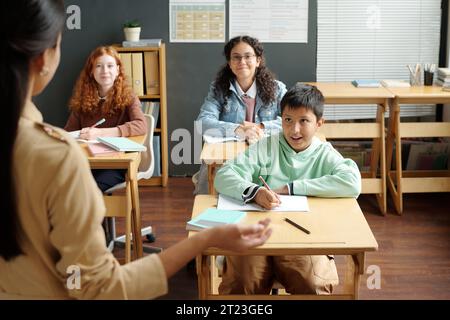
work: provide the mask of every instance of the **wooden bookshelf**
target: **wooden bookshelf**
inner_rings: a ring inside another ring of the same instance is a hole
[[[168,176],[168,140],[167,117],[167,100],[166,77],[166,60],[165,45],[163,42],[160,47],[123,47],[120,45],[114,45],[115,49],[121,54],[132,53],[142,53],[142,59],[139,63],[142,67],[142,72],[139,72],[137,78],[142,79],[143,89],[136,91],[141,102],[150,101],[159,103],[159,119],[153,135],[160,137],[159,165],[161,172],[161,176],[154,176],[149,179],[143,179],[139,180],[139,185],[146,186],[167,186]],[[159,86],[158,93],[152,92],[148,94],[148,82],[147,75],[151,76],[153,71],[157,72],[159,77],[154,73],[152,78],[159,79]],[[145,52],[157,52],[157,65],[156,69],[152,66],[146,65]],[[133,72],[136,72],[136,66],[132,66]],[[133,79],[133,74],[127,76]],[[155,159],[158,158],[155,152]],[[141,68],[137,67],[138,71]]]

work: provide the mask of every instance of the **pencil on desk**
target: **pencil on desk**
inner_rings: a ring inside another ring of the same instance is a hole
[[[310,231],[296,223],[288,218],[284,218],[284,220],[295,227],[299,229],[307,234],[310,234]]]

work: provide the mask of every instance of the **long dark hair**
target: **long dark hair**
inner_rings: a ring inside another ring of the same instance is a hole
[[[30,61],[41,54],[47,49],[56,46],[58,37],[63,27],[65,19],[64,5],[62,0],[16,0],[12,1],[2,1],[0,5],[1,11],[0,18],[4,37],[1,41],[2,58],[0,64],[0,89],[3,108],[2,112],[4,119],[0,128],[0,154],[5,162],[0,168],[0,180],[4,186],[0,196],[0,256],[7,261],[22,254],[20,243],[20,225],[17,210],[17,194],[13,174],[13,153],[17,132],[19,119],[25,102],[28,91]]]
[[[215,81],[215,94],[222,97],[225,101],[231,95],[230,86],[230,82],[236,78],[228,64],[230,61],[232,49],[241,42],[244,42],[251,46],[255,52],[256,56],[260,58],[261,60],[260,64],[256,71],[255,77],[258,90],[258,94],[265,105],[276,100],[276,88],[275,78],[271,71],[266,67],[263,47],[257,39],[249,36],[239,36],[232,39],[225,45],[223,53],[226,59],[227,63],[223,65],[217,74]]]

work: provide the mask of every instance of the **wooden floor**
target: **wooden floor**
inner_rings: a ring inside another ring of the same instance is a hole
[[[366,270],[370,265],[379,266],[381,273],[381,289],[369,290],[367,286],[368,275],[361,276],[360,299],[450,299],[450,197],[448,193],[434,193],[432,194],[409,194],[405,196],[403,217],[393,213],[393,206],[390,204],[390,213],[384,217],[379,214],[374,195],[361,195],[358,201],[379,244],[379,250],[366,256]],[[193,186],[190,178],[170,178],[168,187],[140,187],[140,200],[144,226],[152,225],[156,239],[155,243],[143,245],[166,248],[186,237],[185,224],[190,217],[193,203]],[[197,299],[197,286],[195,270],[191,267],[186,267],[171,279],[169,293],[161,299]],[[343,279],[344,271],[344,257],[336,257],[340,278]],[[123,230],[123,225],[119,222],[118,231]],[[118,257],[122,254],[120,249],[115,251]]]

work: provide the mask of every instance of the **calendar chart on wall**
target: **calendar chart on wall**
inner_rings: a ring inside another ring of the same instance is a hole
[[[225,0],[204,1],[186,0],[171,0],[169,12],[170,14],[170,42],[225,42],[225,25],[226,5]]]

